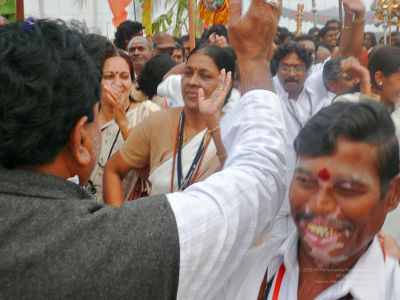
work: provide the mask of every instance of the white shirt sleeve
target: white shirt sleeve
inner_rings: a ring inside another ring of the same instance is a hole
[[[232,111],[224,117],[221,123],[222,138],[229,155],[223,170],[210,176],[207,180],[193,185],[181,193],[168,194],[168,198],[175,215],[180,241],[180,263],[178,299],[211,299],[234,272],[256,237],[262,233],[275,217],[281,205],[285,191],[285,128],[280,104],[276,95],[263,89],[246,93]]]
[[[170,103],[170,107],[179,107],[184,106],[184,103],[181,88],[181,81],[182,75],[177,74],[179,75],[171,75],[166,78],[158,85],[157,90],[157,94],[161,96],[167,97]]]

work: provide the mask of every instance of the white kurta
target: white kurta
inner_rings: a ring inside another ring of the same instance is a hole
[[[398,262],[395,258],[387,256],[385,260],[379,240],[376,236],[366,252],[360,258],[348,274],[317,296],[314,300],[326,300],[339,299],[351,293],[355,300],[396,300],[400,299],[400,267]],[[271,275],[276,273],[282,261],[286,268],[279,293],[279,300],[297,300],[297,294],[299,275],[299,268],[297,258],[297,252],[298,236],[295,232],[282,246],[279,250],[277,255],[267,269],[271,271]],[[269,295],[268,300],[272,299],[273,290],[276,279],[276,275]],[[262,278],[260,279],[258,287],[260,286]]]
[[[287,167],[286,180],[288,190],[293,175],[297,159],[294,147],[294,141],[301,129],[310,118],[317,113],[322,106],[321,100],[326,99],[328,92],[323,85],[322,72],[322,68],[308,77],[304,84],[304,88],[297,100],[290,99],[289,95],[281,84],[277,76],[273,77],[273,83],[274,89],[279,97],[284,116],[287,132],[286,149]],[[295,229],[290,217],[290,208],[288,194],[287,192],[282,206],[276,219],[272,234],[273,238],[284,239]]]
[[[212,299],[235,271],[242,259],[257,237],[261,235],[274,219],[281,205],[285,190],[284,180],[285,174],[285,127],[279,102],[275,94],[262,90],[256,90],[245,94],[234,109],[221,120],[222,137],[228,156],[223,170],[212,175],[203,182],[194,184],[181,193],[168,194],[168,198],[176,218],[180,244],[180,267],[178,293],[177,299]]]

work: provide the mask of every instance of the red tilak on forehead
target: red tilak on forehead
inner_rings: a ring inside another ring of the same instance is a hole
[[[318,176],[321,180],[326,181],[330,179],[330,174],[327,168],[323,168],[325,169],[320,170],[318,174]]]

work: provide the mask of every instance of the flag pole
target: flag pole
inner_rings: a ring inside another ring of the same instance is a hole
[[[137,21],[136,8],[136,4],[134,0],[132,2],[133,4],[134,18],[135,21]]]
[[[191,51],[194,47],[195,49],[195,15],[194,11],[195,7],[193,0],[188,0],[188,7],[189,25],[189,44]]]
[[[19,21],[23,21],[24,19],[24,0],[16,0],[16,20]]]
[[[339,32],[342,33],[343,21],[343,7],[342,0],[338,0],[339,10]]]

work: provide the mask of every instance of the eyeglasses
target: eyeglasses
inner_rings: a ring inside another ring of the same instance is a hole
[[[290,73],[292,69],[294,73],[301,73],[305,72],[305,67],[300,65],[295,65],[291,66],[285,65],[281,65],[280,67],[279,65],[279,70],[284,73]]]

